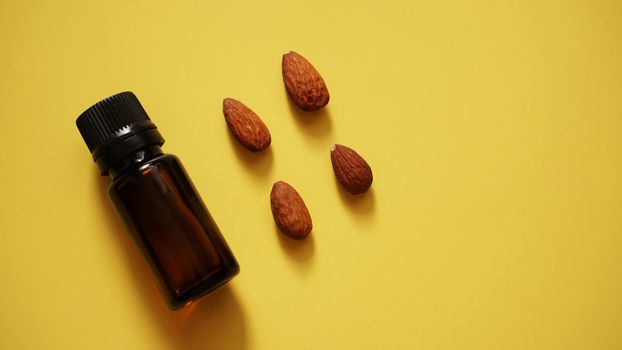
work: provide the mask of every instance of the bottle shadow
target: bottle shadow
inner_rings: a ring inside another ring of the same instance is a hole
[[[131,272],[135,292],[140,295],[147,313],[154,314],[151,318],[168,338],[175,349],[202,349],[207,348],[241,350],[247,348],[247,334],[243,307],[240,303],[232,286],[228,284],[207,295],[190,305],[175,311],[169,309],[159,291],[152,277],[147,264],[123,223],[107,197],[107,188],[110,182],[108,178],[103,177],[96,173],[96,183],[93,190],[98,192],[100,205],[109,225],[107,229],[114,238],[122,255],[126,257],[126,267]]]

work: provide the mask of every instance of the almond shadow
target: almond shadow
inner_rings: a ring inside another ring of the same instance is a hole
[[[283,234],[275,223],[274,225],[275,233],[282,249],[293,264],[298,270],[304,273],[308,273],[311,269],[315,253],[315,243],[314,234],[313,230],[306,239],[300,240],[295,240],[288,237]]]
[[[342,201],[349,210],[354,214],[361,217],[368,217],[374,214],[375,210],[375,202],[374,185],[368,191],[360,195],[354,195],[347,191],[339,182],[335,176],[334,182],[340,197]]]
[[[274,156],[273,158],[272,144],[265,150],[258,152],[252,152],[250,151],[240,144],[230,131],[228,131],[229,138],[237,158],[253,175],[260,177],[270,173],[272,167]]]
[[[305,135],[317,141],[321,141],[330,142],[330,138],[332,134],[332,125],[331,116],[328,105],[317,111],[303,111],[293,102],[289,96],[285,93],[290,112],[294,117],[294,119],[299,130]]]

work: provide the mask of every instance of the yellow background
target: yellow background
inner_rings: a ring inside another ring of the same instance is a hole
[[[0,4],[0,343],[2,349],[622,349],[622,5],[621,1],[333,1],[33,1],[3,0]],[[100,177],[74,124],[76,116],[99,99],[124,90],[134,90],[166,139],[165,150],[181,158],[242,266],[241,274],[226,287],[181,312],[167,310],[139,254],[104,194],[109,180]],[[300,113],[289,103],[280,76],[281,55],[291,49],[305,55],[324,76],[332,96],[327,109],[315,115]],[[315,221],[311,239],[295,243],[277,233],[269,208],[269,190],[278,178],[295,185],[305,200]],[[274,138],[269,152],[251,155],[230,138],[220,109],[224,96],[242,100],[264,119]],[[373,190],[359,198],[351,198],[336,184],[329,160],[329,147],[339,142],[358,150],[374,168]]]

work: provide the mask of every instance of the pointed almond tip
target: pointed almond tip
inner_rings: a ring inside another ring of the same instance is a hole
[[[282,57],[282,62],[285,64],[287,61],[287,64],[291,64],[291,62],[293,59],[293,52],[291,51],[284,53]]]
[[[283,55],[283,59],[295,59],[297,57],[303,57],[300,54],[295,51],[289,51],[284,54]]]
[[[281,180],[276,180],[278,181],[275,181],[272,187],[272,191],[273,191],[277,188],[282,186],[286,184],[285,182]]]
[[[345,148],[346,148],[344,145],[340,144],[334,144],[331,149],[331,152],[343,150]]]

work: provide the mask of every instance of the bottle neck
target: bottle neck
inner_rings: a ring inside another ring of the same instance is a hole
[[[159,145],[153,145],[141,149],[131,154],[115,163],[108,171],[108,173],[112,178],[114,180],[121,176],[125,173],[131,170],[139,167],[143,164],[163,154],[163,153]]]
[[[100,169],[102,175],[108,175],[111,168],[116,167],[118,168],[120,163],[128,158],[131,159],[139,154],[138,158],[144,158],[144,154],[140,157],[140,151],[148,150],[153,146],[161,146],[164,142],[164,140],[155,127],[147,129],[131,131],[127,134],[120,136],[101,147],[93,150],[92,154],[94,160]],[[135,160],[129,160],[130,163],[135,162]]]

